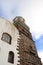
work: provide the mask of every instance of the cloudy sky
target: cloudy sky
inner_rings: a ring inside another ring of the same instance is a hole
[[[32,32],[33,39],[35,42],[39,56],[41,59],[43,63],[43,0],[0,0],[0,17],[2,17],[9,20],[10,21],[12,21],[14,17],[19,16],[20,16],[24,17],[26,21],[25,20],[26,24],[30,27],[31,34]]]

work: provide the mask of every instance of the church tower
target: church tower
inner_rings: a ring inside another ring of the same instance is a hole
[[[25,23],[25,22],[24,18],[18,16],[14,18],[13,21],[14,26],[15,25],[19,32],[20,38],[18,45],[18,49],[16,49],[20,52],[18,54],[20,55],[18,57],[21,59],[17,62],[21,63],[17,65],[42,65],[41,62],[40,58],[38,56],[36,48],[35,43],[32,38],[32,36],[30,32],[29,28]]]

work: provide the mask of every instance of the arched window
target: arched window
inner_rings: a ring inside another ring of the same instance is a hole
[[[4,33],[3,32],[2,37],[1,39],[6,42],[10,44],[11,44],[11,39],[12,39],[10,35],[8,33]]]
[[[8,60],[8,62],[13,63],[14,63],[14,54],[11,50],[9,53]]]

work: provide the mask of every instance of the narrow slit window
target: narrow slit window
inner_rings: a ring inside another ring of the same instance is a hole
[[[14,54],[11,50],[9,53],[8,60],[8,62],[13,63],[14,63]]]
[[[3,32],[2,37],[1,39],[6,42],[10,44],[11,44],[11,39],[12,39],[10,35],[8,33],[4,33]]]

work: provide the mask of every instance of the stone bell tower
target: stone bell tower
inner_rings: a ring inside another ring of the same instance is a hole
[[[40,58],[38,56],[36,48],[35,43],[32,38],[32,36],[29,30],[29,28],[25,23],[25,22],[24,18],[18,16],[14,18],[13,21],[14,26],[15,25],[19,32],[20,38],[20,40],[18,44],[19,45],[18,48],[20,49],[16,49],[20,52],[18,53],[19,55],[20,61],[17,62],[21,63],[17,65],[42,65],[41,62]]]

